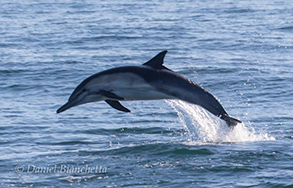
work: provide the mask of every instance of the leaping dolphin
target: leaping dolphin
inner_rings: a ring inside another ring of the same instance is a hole
[[[240,120],[230,117],[215,97],[207,91],[192,81],[174,72],[163,65],[164,58],[167,51],[165,50],[160,53],[147,62],[140,66],[126,66],[114,68],[97,73],[84,80],[73,92],[69,98],[67,103],[60,107],[57,111],[58,114],[74,106],[92,102],[105,100],[111,107],[124,112],[130,112],[130,110],[121,105],[120,101],[143,100],[172,99],[177,99],[201,106],[216,116],[224,120],[230,126],[234,126],[241,122]]]

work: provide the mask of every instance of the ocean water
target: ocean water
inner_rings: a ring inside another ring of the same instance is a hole
[[[293,119],[292,115],[293,95],[293,2],[284,0],[240,1],[225,0],[221,1],[209,0],[132,1],[66,0],[62,1],[26,0],[1,0],[0,5],[0,113],[0,187],[275,187],[293,187]],[[142,101],[122,102],[132,112],[128,114],[113,109],[104,102],[97,102],[75,107],[61,114],[56,114],[56,110],[65,103],[73,90],[81,81],[93,74],[113,67],[129,65],[139,65],[147,61],[162,50],[169,50],[164,61],[167,67],[197,83],[216,96],[230,115],[243,121],[233,129],[229,129],[226,124],[199,107],[176,100]]]

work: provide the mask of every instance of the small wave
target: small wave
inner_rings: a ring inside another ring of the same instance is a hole
[[[293,26],[287,26],[279,28],[278,27],[279,30],[292,31],[293,31]]]
[[[183,142],[146,142],[144,143],[134,143],[126,145],[121,145],[105,149],[83,150],[79,150],[79,155],[98,155],[102,156],[111,155],[131,155],[129,156],[138,155],[142,156],[145,155],[162,156],[166,156],[189,155],[203,155],[203,156],[207,155],[212,155],[215,153],[210,149],[205,147],[201,147],[197,145],[197,148],[192,145],[186,144]]]
[[[235,14],[247,13],[251,13],[255,12],[255,10],[247,8],[246,9],[244,8],[245,9],[236,8],[232,8],[227,10],[226,10],[223,12],[230,14],[237,13]]]
[[[256,141],[275,140],[275,137],[270,136],[266,133],[259,133],[258,135],[252,127],[248,127],[243,123],[239,124],[233,128],[229,128],[225,122],[216,117],[212,115],[208,112],[200,107],[182,101],[172,100],[168,100],[167,103],[173,107],[176,111],[179,117],[180,121],[188,130],[190,134],[190,143],[200,144],[197,142],[202,142],[206,143],[213,142],[239,142]]]
[[[167,130],[163,128],[159,127],[142,128],[136,127],[131,128],[125,127],[121,127],[123,128],[113,129],[102,129],[104,128],[98,129],[79,130],[74,131],[76,132],[74,133],[81,134],[85,134],[104,135],[112,135],[127,134],[125,135],[132,134],[164,134],[170,134],[175,132],[171,130]]]

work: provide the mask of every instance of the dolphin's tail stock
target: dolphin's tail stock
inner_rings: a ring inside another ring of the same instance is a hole
[[[231,117],[228,115],[224,115],[219,118],[223,119],[227,123],[229,127],[235,126],[239,123],[241,123],[243,122],[239,120]]]

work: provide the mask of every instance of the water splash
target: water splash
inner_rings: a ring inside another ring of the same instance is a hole
[[[270,136],[266,133],[261,133],[257,134],[253,128],[249,126],[249,128],[242,123],[237,125],[233,128],[229,128],[225,122],[219,118],[211,114],[197,105],[193,105],[182,101],[176,100],[167,100],[166,102],[173,107],[176,111],[179,117],[181,123],[189,130],[190,136],[191,141],[208,142],[237,142],[254,141],[275,140],[275,138]]]

